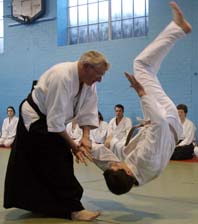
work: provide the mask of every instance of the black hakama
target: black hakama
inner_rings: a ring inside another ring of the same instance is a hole
[[[46,118],[38,109],[38,108],[29,96],[28,101],[39,115],[40,119],[31,124],[29,132],[25,127],[21,113],[22,101],[20,108],[20,113],[16,136],[15,140],[12,147],[6,173],[4,196],[4,207],[9,208],[14,207],[44,214],[54,217],[71,218],[71,212],[84,209],[80,201],[82,196],[83,190],[80,184],[74,175],[73,158],[70,148],[62,137],[56,133],[51,133],[47,131]]]

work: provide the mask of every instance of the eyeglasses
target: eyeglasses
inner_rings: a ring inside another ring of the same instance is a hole
[[[100,72],[94,67],[96,66],[90,65],[91,68],[96,72],[99,77],[101,77],[105,74]]]

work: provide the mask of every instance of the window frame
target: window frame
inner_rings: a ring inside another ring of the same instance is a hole
[[[121,32],[120,37],[115,31],[113,34],[113,23],[116,23],[116,19],[114,22],[112,19],[112,9],[111,4],[119,2],[116,0],[75,0],[77,1],[71,0],[57,0],[58,4],[57,10],[58,8],[57,14],[60,19],[58,18],[58,46],[67,45],[74,45],[84,43],[88,43],[104,41],[117,39],[121,39],[137,37],[147,36],[149,29],[148,25],[149,13],[149,0],[128,0],[132,6],[132,9],[129,10],[132,11],[131,17],[124,18],[125,14],[121,15],[121,18],[117,20],[118,24],[120,21]],[[89,18],[88,10],[91,4],[97,4],[97,19],[95,23],[91,23],[87,22],[87,23],[83,26],[79,23],[78,14],[79,6],[78,2],[84,2],[84,4],[87,8],[86,20],[88,21]],[[103,3],[108,5],[107,9],[108,15],[104,19],[109,18],[105,21],[100,22],[99,17],[99,4]],[[71,10],[70,9],[75,6],[77,13],[76,18],[77,22],[76,25],[70,24],[70,14]],[[138,8],[139,8],[138,4],[143,4],[143,8],[144,12],[143,16],[139,16],[135,15],[134,8],[134,4],[137,4]],[[80,40],[81,37],[79,33],[83,28],[85,26],[86,34],[82,34],[83,40]],[[93,38],[91,37],[90,32],[90,27],[96,25],[95,32],[93,29]],[[121,2],[121,6],[125,5],[125,10],[129,6],[126,4],[126,0],[119,0]],[[71,34],[71,29],[75,30],[75,33]],[[72,3],[77,2],[72,6],[68,4]],[[104,30],[101,29],[102,25]],[[74,37],[73,41],[71,37]],[[62,14],[64,10],[64,15]],[[86,36],[86,41],[84,40]],[[125,29],[122,28],[125,26]]]

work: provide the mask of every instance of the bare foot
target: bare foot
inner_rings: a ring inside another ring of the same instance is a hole
[[[77,212],[72,212],[71,219],[74,221],[91,221],[97,218],[101,213],[97,211],[95,212],[86,210],[82,210]]]
[[[134,75],[130,75],[126,72],[124,73],[131,85],[136,91],[140,98],[141,97],[144,95],[146,95],[144,88],[135,78]]]
[[[171,4],[170,5],[172,9],[173,15],[173,19],[175,23],[183,29],[185,33],[187,33],[191,32],[192,28],[190,24],[186,21],[182,12],[178,5],[173,1],[169,3]]]

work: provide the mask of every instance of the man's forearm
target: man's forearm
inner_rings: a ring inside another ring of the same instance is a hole
[[[89,140],[90,132],[90,127],[88,126],[84,126],[82,127],[81,127],[83,131],[83,138],[88,138]]]

